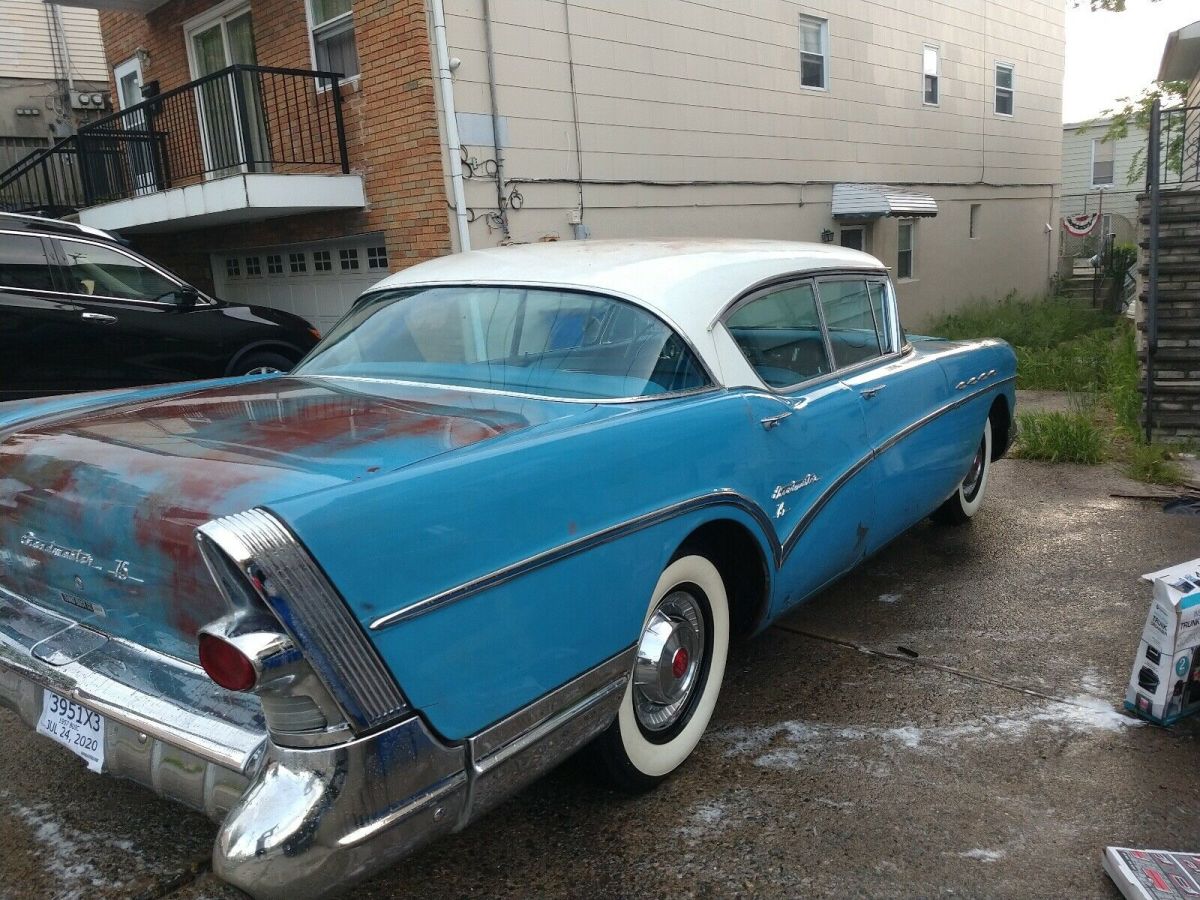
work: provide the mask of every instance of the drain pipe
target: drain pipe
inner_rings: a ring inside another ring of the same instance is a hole
[[[445,13],[442,0],[430,0],[433,26],[434,45],[444,121],[457,234],[460,251],[469,251],[471,247],[468,216],[463,183],[462,154],[455,109],[452,77],[446,37]]]
[[[486,56],[487,63],[494,159],[496,164],[497,209],[502,233],[505,240],[511,239],[511,235],[507,212],[507,202],[504,192],[505,181],[504,176],[504,156],[499,131],[499,110],[497,98],[497,85],[495,71],[495,58],[493,36],[493,25],[489,0],[482,0],[482,10],[484,23]]]

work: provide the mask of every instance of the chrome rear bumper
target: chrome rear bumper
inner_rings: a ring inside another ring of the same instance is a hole
[[[293,900],[330,895],[391,864],[432,838],[461,828],[551,768],[601,732],[615,716],[632,667],[635,649],[629,648],[462,743],[448,744],[435,737],[418,714],[344,744],[316,749],[283,748],[268,740],[256,698],[219,689],[199,668],[87,629],[0,588],[0,704],[14,709],[29,726],[36,727],[47,688],[106,716],[104,773],[128,778],[223,822],[213,851],[215,873],[256,897]]]

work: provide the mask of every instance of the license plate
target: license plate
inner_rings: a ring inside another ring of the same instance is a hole
[[[43,711],[37,725],[37,732],[53,739],[65,746],[85,761],[90,770],[100,772],[103,768],[105,721],[101,715],[47,689],[44,693]]]

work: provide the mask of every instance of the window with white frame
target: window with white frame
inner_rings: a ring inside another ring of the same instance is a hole
[[[915,220],[908,219],[899,221],[898,232],[897,279],[910,279],[914,277],[915,225]]]
[[[1113,185],[1115,180],[1115,144],[1100,139],[1092,139],[1092,186],[1096,187]]]
[[[308,0],[314,58],[317,70],[340,73],[348,79],[359,75],[359,68],[351,0]]]
[[[939,48],[926,44],[923,48],[923,102],[927,105],[938,105],[940,100],[940,53]]]
[[[1006,63],[996,63],[995,70],[995,101],[994,110],[997,115],[1012,116],[1014,111],[1014,66]]]
[[[823,90],[828,88],[828,22],[824,19],[801,15],[799,26],[800,64],[800,79],[802,87]]]

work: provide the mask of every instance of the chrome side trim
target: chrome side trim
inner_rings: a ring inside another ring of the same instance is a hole
[[[599,665],[575,678],[468,740],[467,755],[470,781],[459,827],[479,817],[521,787],[533,781],[607,728],[617,714],[636,659],[636,646],[630,646]]]
[[[613,398],[592,398],[564,397],[491,388],[368,376],[298,373],[294,372],[281,376],[286,378],[321,379],[406,386],[464,393],[470,393],[586,405],[619,405],[655,402],[720,392],[723,388],[715,384],[710,384],[688,390]]]
[[[865,455],[827,487],[795,526],[783,544],[783,560],[785,561],[817,515],[827,504],[838,490],[873,460],[922,427],[1001,385],[1016,379],[1015,375],[994,382],[969,394],[962,396],[924,416],[897,432]]]
[[[379,617],[370,623],[370,630],[378,630],[412,619],[490,588],[498,586],[537,569],[692,511],[719,505],[729,505],[744,510],[757,521],[770,544],[774,561],[779,564],[783,556],[773,524],[763,509],[745,496],[731,489],[719,489],[714,491],[676,503],[581,537],[567,543],[519,561]]]
[[[221,549],[234,562],[305,655],[350,722],[359,730],[381,724],[408,707],[395,681],[336,590],[303,547],[278,519],[263,509],[254,509],[207,522],[197,530]]]

